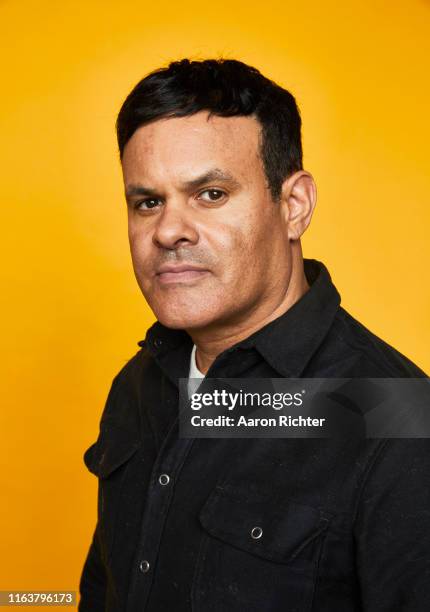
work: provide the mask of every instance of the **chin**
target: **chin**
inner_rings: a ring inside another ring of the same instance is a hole
[[[159,322],[166,327],[174,329],[195,329],[205,327],[213,322],[214,318],[206,314],[197,312],[195,308],[190,312],[173,312],[163,311],[155,314]]]

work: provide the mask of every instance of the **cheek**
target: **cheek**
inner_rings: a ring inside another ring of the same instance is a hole
[[[151,251],[151,242],[146,239],[146,237],[136,232],[129,233],[129,243],[132,262],[135,275],[141,287],[146,286],[150,283],[151,268],[150,264],[151,260],[150,249]]]
[[[217,278],[222,279],[223,283],[230,283],[232,279],[237,275],[237,271],[243,267],[244,251],[247,252],[248,248],[246,234],[240,226],[227,226],[224,224],[220,224],[216,227],[212,228],[211,232],[205,237],[201,235],[201,245],[211,254],[206,258],[209,263],[209,256],[214,262],[213,269]]]
[[[151,240],[148,240],[149,235],[147,231],[143,231],[143,228],[138,225],[140,224],[129,222],[128,227],[128,237],[130,248],[131,254],[134,261],[141,263],[146,259],[148,251],[148,245],[150,245]]]
[[[271,247],[268,246],[267,233],[263,231],[260,223],[250,215],[240,219],[235,225],[230,227],[228,232],[218,233],[218,250],[224,271],[231,281],[239,283],[247,283],[256,276],[261,274],[261,268],[265,266],[265,258],[263,255]]]
[[[268,292],[283,274],[283,265],[284,258],[280,252],[281,246],[278,233],[270,225],[270,231],[263,231],[255,227],[253,232],[244,237],[237,255],[236,284],[236,295],[246,302],[252,301]]]

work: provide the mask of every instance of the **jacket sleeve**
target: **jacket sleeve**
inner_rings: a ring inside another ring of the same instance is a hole
[[[79,585],[80,599],[78,607],[78,612],[105,612],[105,604],[107,580],[105,570],[101,560],[98,535],[98,523],[97,523],[82,571]]]
[[[385,441],[381,450],[366,478],[358,505],[355,524],[356,558],[361,595],[362,612],[422,612],[429,609],[430,593],[430,439],[391,439]]]

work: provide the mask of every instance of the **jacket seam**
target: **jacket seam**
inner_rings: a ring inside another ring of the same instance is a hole
[[[389,440],[388,438],[383,440],[380,444],[375,450],[373,454],[369,459],[368,463],[364,471],[358,493],[357,498],[353,512],[352,520],[351,524],[353,527],[358,517],[360,508],[359,507],[362,500],[364,490],[370,478],[371,473],[374,469],[377,462],[382,456],[388,445]]]

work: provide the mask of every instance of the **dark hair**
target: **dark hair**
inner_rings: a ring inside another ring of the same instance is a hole
[[[161,118],[189,116],[202,110],[208,110],[210,114],[226,117],[254,115],[263,128],[260,152],[273,201],[279,199],[282,183],[292,173],[302,168],[301,119],[295,99],[292,94],[264,76],[255,68],[234,59],[209,59],[201,61],[181,60],[170,63],[168,67],[151,72],[136,85],[124,101],[117,118],[116,127],[120,158],[128,141],[140,126]]]

